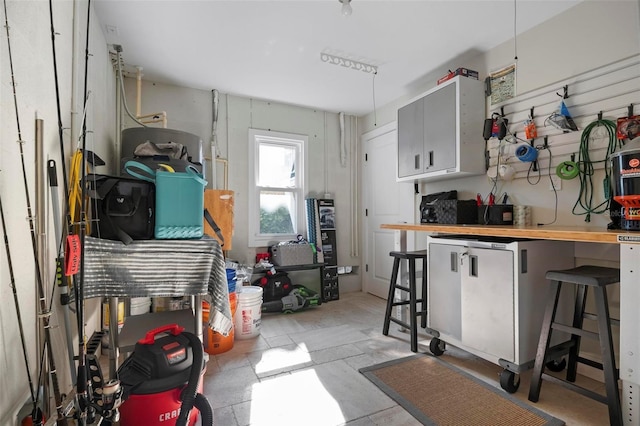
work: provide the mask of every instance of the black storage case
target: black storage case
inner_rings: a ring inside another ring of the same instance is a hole
[[[478,206],[478,216],[477,220],[478,224],[493,225],[513,225],[513,205],[509,204],[496,204],[492,205],[484,205]]]
[[[451,191],[441,192],[437,193],[429,194],[422,196],[420,207],[420,223],[437,223],[438,221],[436,215],[435,207],[435,203],[439,200],[453,200],[457,199],[457,193],[456,189]]]
[[[476,224],[478,217],[477,200],[437,200],[435,203],[437,222],[441,224]]]

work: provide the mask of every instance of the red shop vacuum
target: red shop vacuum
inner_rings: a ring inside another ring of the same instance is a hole
[[[118,370],[118,376],[124,389],[123,402],[120,408],[120,426],[150,426],[159,425],[193,426],[197,419],[197,413],[194,407],[200,412],[202,426],[213,426],[213,412],[207,399],[201,394],[203,377],[206,363],[202,343],[194,334],[185,332],[183,328],[173,323],[152,330],[136,343],[133,353],[126,359]]]
[[[640,231],[640,137],[637,137],[625,145],[619,150],[610,155],[610,159],[612,167],[614,182],[614,190],[613,199],[622,206],[620,216],[620,228],[629,231]]]

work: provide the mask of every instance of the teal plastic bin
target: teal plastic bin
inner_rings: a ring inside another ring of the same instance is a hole
[[[187,166],[184,172],[177,172],[166,170],[153,170],[144,164],[134,161],[128,161],[125,165],[125,170],[132,176],[155,183],[156,187],[155,218],[155,224],[154,235],[156,239],[186,239],[201,238],[204,234],[203,216],[204,208],[204,189],[207,182],[194,166]],[[136,169],[142,172],[134,171]]]

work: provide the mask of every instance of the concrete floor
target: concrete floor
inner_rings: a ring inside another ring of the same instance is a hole
[[[338,425],[361,426],[378,425],[393,426],[421,424],[358,372],[359,368],[410,355],[408,334],[401,331],[392,323],[389,337],[381,334],[386,301],[365,293],[346,293],[339,300],[292,314],[263,314],[258,336],[248,339],[236,340],[232,349],[224,353],[210,356],[204,382],[204,392],[214,409],[214,424],[218,426],[271,425],[317,425],[325,426]],[[537,408],[565,421],[567,425],[599,426],[608,424],[608,411],[604,405],[548,382],[544,382]],[[500,367],[449,345],[442,359],[460,367],[498,388]],[[522,374],[520,387],[514,396],[527,402],[530,371]],[[603,383],[581,376],[578,383],[589,388],[603,390]],[[429,335],[423,335],[418,352],[429,352]]]

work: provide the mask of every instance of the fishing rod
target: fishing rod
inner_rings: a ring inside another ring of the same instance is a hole
[[[15,281],[15,277],[13,269],[9,243],[2,202],[0,196],[0,214],[4,236],[4,240],[10,279],[16,312],[25,365],[31,396],[33,407],[31,415],[34,424],[41,424],[43,420],[42,412],[38,405],[37,398],[35,393],[29,365],[25,336],[20,308]]]
[[[80,263],[78,285],[76,289],[76,309],[78,325],[79,342],[78,365],[76,389],[80,407],[80,421],[83,426],[87,422],[92,423],[95,421],[96,411],[91,403],[93,400],[93,392],[92,385],[89,379],[91,376],[87,370],[87,365],[86,361],[87,353],[83,338],[84,334],[84,255],[83,252],[80,257]],[[84,250],[86,229],[86,210],[85,206],[86,188],[86,170],[85,166],[86,140],[86,120],[83,118],[82,131],[82,143],[81,188],[80,219],[79,236],[81,244],[81,249]],[[86,113],[88,93],[88,71],[89,49],[91,4],[91,0],[88,0],[87,13],[85,54],[84,95],[84,109]]]
[[[72,287],[74,291],[77,317],[79,350],[77,374],[75,368],[70,330],[68,309],[71,302],[68,292],[68,286],[64,279],[56,280],[61,292],[61,302],[64,306],[64,316],[71,374],[77,390],[75,401],[77,405],[76,416],[81,424],[92,423],[96,420],[96,412],[101,415],[101,423],[106,424],[119,419],[119,407],[123,390],[118,379],[104,383],[101,372],[94,371],[96,366],[92,357],[93,364],[87,365],[87,350],[84,341],[84,296],[83,292],[84,276],[84,253],[81,253],[79,261],[75,258],[73,262],[78,261],[80,274],[78,280],[75,273],[71,273]],[[87,14],[85,58],[84,93],[82,121],[82,146],[79,167],[82,171],[80,178],[80,214],[78,218],[79,228],[76,237],[81,250],[84,246],[84,238],[86,234],[85,189],[85,179],[86,162],[96,165],[104,164],[101,159],[91,152],[86,150],[86,124],[87,106],[90,92],[88,88],[88,70],[90,30],[91,1],[88,0]],[[51,29],[52,51],[58,120],[58,130],[62,167],[65,201],[66,234],[71,237],[74,231],[74,221],[75,215],[71,208],[71,194],[67,178],[62,119],[61,114],[57,65],[52,0],[49,0],[49,8]],[[57,177],[55,161],[49,159],[48,168],[53,203],[57,203]],[[56,228],[56,238],[59,242],[57,263],[58,269],[64,261],[63,243],[64,235]],[[94,386],[102,388],[95,392]],[[78,200],[74,198],[74,203]]]
[[[48,357],[51,381],[53,387],[57,416],[57,424],[64,426],[68,424],[62,408],[62,398],[60,392],[53,353],[49,322],[51,312],[47,310],[46,298],[43,284],[36,240],[36,234],[30,199],[26,167],[24,157],[24,142],[22,138],[17,97],[15,77],[13,66],[10,37],[10,33],[8,21],[6,0],[3,1],[5,16],[5,25],[7,37],[8,54],[15,111],[23,179],[24,184],[27,209],[27,216],[29,223],[35,268],[35,272],[40,309],[39,317],[41,318],[43,325],[45,342],[44,343],[47,348],[47,357]]]
[[[64,220],[65,228],[61,233],[58,220],[54,220],[55,233],[57,245],[56,270],[59,271],[63,269],[64,261],[64,242],[65,235],[71,235],[73,225],[70,213],[69,200],[69,187],[66,168],[66,162],[60,96],[55,38],[56,34],[53,15],[53,0],[49,0],[50,30],[51,34],[53,66],[57,112],[60,155],[62,172],[63,192],[65,199]],[[58,286],[60,290],[60,303],[63,307],[63,315],[67,342],[71,381],[75,384],[77,379],[69,312],[72,299],[69,294],[69,282],[75,290],[75,275],[68,279],[62,274],[56,275],[54,287]],[[55,160],[49,160],[48,165],[49,182],[55,215],[60,212],[57,189],[57,172]]]
[[[65,161],[65,156],[63,132],[63,128],[60,99],[56,52],[55,39],[56,31],[55,33],[53,14],[53,0],[49,0],[50,25],[51,29],[52,52],[55,87],[57,112],[58,124],[58,129],[60,152],[62,161],[61,163],[64,193],[68,195],[68,185]]]

